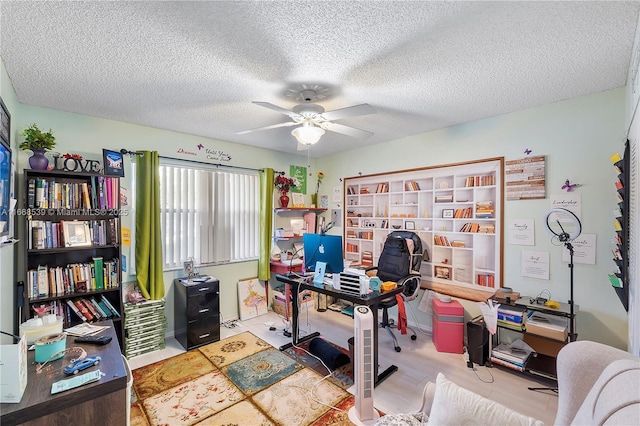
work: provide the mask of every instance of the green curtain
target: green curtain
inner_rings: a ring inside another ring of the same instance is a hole
[[[259,250],[258,275],[258,279],[266,281],[270,279],[270,263],[273,226],[273,203],[274,181],[274,169],[267,168],[259,171],[260,180],[260,235],[259,239],[260,243]]]
[[[144,154],[137,159],[136,182],[136,230],[135,255],[137,282],[139,289],[144,297],[151,300],[162,299],[165,295],[163,276],[163,264],[160,219],[160,193],[159,170],[159,156],[157,151],[138,151]]]

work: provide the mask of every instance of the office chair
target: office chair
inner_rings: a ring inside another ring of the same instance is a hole
[[[414,300],[417,296],[420,288],[421,276],[419,270],[422,259],[422,245],[419,236],[413,232],[407,231],[392,231],[386,238],[383,249],[378,261],[378,266],[368,268],[366,272],[370,275],[375,271],[375,275],[382,281],[393,281],[403,288],[401,295],[404,302]],[[382,321],[379,325],[386,329],[392,338],[396,353],[401,351],[396,337],[392,331],[388,312],[389,308],[396,306],[398,302],[395,296],[382,301],[379,305],[379,309],[382,309]],[[412,332],[411,339],[416,340],[417,336],[413,328],[407,327]]]

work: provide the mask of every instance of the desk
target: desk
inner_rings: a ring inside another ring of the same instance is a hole
[[[280,351],[286,349],[301,342],[319,336],[318,332],[311,333],[303,338],[299,338],[299,326],[298,321],[299,309],[296,301],[297,295],[300,291],[307,290],[313,291],[331,296],[339,299],[348,301],[356,305],[363,305],[367,306],[371,309],[373,316],[374,328],[374,373],[376,378],[375,387],[399,368],[395,365],[391,365],[378,375],[378,330],[379,326],[378,317],[378,306],[380,302],[402,292],[403,288],[399,287],[391,291],[383,293],[375,291],[365,296],[355,295],[331,288],[321,287],[317,287],[312,284],[307,283],[304,279],[295,274],[276,274],[277,280],[291,286],[291,290],[294,295],[294,302],[292,308],[292,343],[280,347]]]
[[[95,324],[111,326],[99,335],[112,336],[112,340],[109,344],[102,346],[74,343],[75,336],[68,336],[66,347],[82,347],[88,356],[97,355],[102,358],[98,367],[104,375],[100,380],[77,388],[53,395],[51,393],[51,383],[68,378],[62,372],[62,368],[69,363],[70,358],[67,354],[61,359],[53,361],[40,371],[36,373],[35,352],[29,351],[27,361],[28,383],[20,403],[2,403],[0,410],[0,424],[5,425],[23,424],[27,425],[66,426],[74,424],[91,425],[125,425],[127,412],[127,376],[113,322],[109,320]],[[96,367],[82,372],[93,371]]]

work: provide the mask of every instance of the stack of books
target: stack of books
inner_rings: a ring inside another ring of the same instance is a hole
[[[533,352],[531,349],[523,345],[514,346],[513,344],[500,343],[497,347],[493,348],[491,356],[491,361],[496,364],[500,365],[522,372],[527,361]]]
[[[497,321],[500,326],[511,329],[519,331],[523,331],[525,328],[525,309],[515,306],[505,304],[501,304],[498,308],[497,315]]]
[[[476,218],[493,218],[494,211],[493,202],[491,201],[486,201],[482,202],[477,202],[476,205]]]

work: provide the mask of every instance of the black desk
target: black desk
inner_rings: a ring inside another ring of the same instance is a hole
[[[364,305],[369,307],[372,311],[374,324],[374,373],[376,378],[375,387],[399,368],[395,365],[391,365],[378,375],[378,306],[380,302],[402,292],[403,288],[399,287],[393,290],[383,293],[375,291],[365,296],[355,295],[331,288],[321,287],[317,287],[295,274],[277,274],[275,279],[290,286],[294,297],[292,309],[292,343],[281,346],[279,350],[283,350],[299,343],[313,338],[319,336],[318,332],[312,333],[302,338],[299,337],[299,327],[298,320],[299,310],[297,300],[297,296],[300,291],[307,290],[313,291],[324,294],[343,300],[348,301],[356,305]]]

